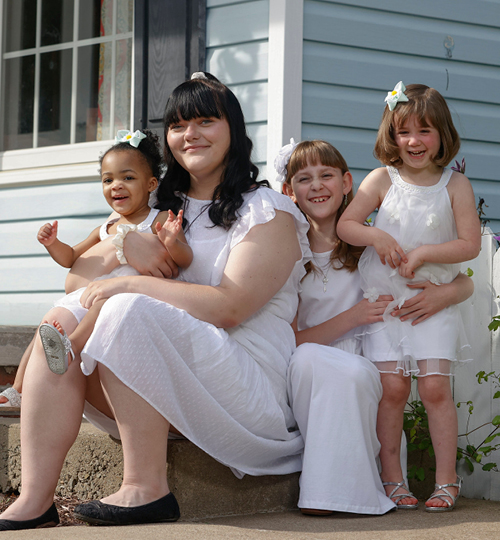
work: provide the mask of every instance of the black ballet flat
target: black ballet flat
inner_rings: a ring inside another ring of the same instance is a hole
[[[74,510],[73,515],[78,519],[93,525],[125,525],[166,522],[173,522],[178,520],[180,516],[180,512],[178,504],[174,495],[170,492],[165,496],[155,501],[144,505],[133,507],[123,507],[103,503],[97,500],[78,505]]]
[[[5,530],[13,530],[34,529],[54,527],[60,523],[59,516],[54,502],[51,507],[42,515],[40,517],[29,520],[16,520],[0,519],[0,531]]]

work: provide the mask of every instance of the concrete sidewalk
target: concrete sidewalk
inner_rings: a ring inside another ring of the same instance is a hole
[[[69,539],[74,540],[166,540],[223,540],[228,539],[289,540],[325,539],[344,540],[500,540],[500,502],[467,499],[461,498],[455,511],[441,514],[430,514],[424,511],[423,505],[416,511],[395,511],[383,516],[372,517],[340,513],[331,517],[308,517],[301,515],[298,511],[212,519],[195,522],[182,522],[167,524],[121,527],[104,527],[76,526],[37,530],[0,533],[2,539],[51,540]]]

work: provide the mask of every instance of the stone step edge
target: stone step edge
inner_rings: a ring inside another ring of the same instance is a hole
[[[285,475],[236,478],[230,469],[219,463],[186,439],[169,441],[167,464],[169,486],[179,502],[182,520],[198,520],[212,517],[286,511],[297,509],[299,473]],[[118,490],[122,479],[123,456],[120,443],[88,423],[83,423],[80,432],[65,461],[56,493],[63,497],[75,497],[82,501],[101,498]],[[20,460],[20,427],[17,419],[0,419],[0,490],[5,493],[19,490],[21,481]]]

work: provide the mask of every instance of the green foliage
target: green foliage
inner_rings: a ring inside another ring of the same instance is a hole
[[[488,329],[491,331],[496,331],[500,326],[500,315],[499,315],[492,317],[492,322],[488,325]]]
[[[465,433],[459,435],[459,439],[465,442],[457,448],[457,462],[463,460],[470,472],[474,471],[475,466],[479,465],[483,471],[489,471],[500,472],[496,462],[490,460],[492,454],[500,449],[500,415],[496,415],[492,420],[474,428],[470,428],[474,407],[474,403],[470,400],[457,403],[457,408],[467,407],[467,417]],[[408,438],[407,448],[409,453],[419,451],[427,452],[430,457],[434,456],[434,451],[430,437],[427,414],[421,400],[410,400],[407,405],[404,415],[404,428]],[[500,374],[493,371],[488,373],[481,371],[476,374],[478,384],[491,382],[496,390],[492,399],[500,399]],[[414,465],[408,469],[408,478],[422,480],[426,477],[423,468]],[[473,444],[470,439],[471,435],[477,432],[484,433],[482,440],[477,444]],[[500,317],[498,323],[500,327]]]
[[[468,267],[466,271],[466,275],[469,277],[472,277],[474,274],[473,270],[469,267]]]

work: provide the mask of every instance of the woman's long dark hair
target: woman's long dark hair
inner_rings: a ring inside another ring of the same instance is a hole
[[[165,159],[167,170],[158,190],[156,208],[163,210],[171,209],[175,214],[182,208],[184,200],[177,193],[187,194],[190,187],[190,174],[175,159],[167,143],[167,134],[169,126],[177,123],[182,119],[187,121],[200,117],[226,119],[230,129],[230,146],[226,156],[221,181],[215,190],[208,214],[214,224],[229,229],[238,216],[237,212],[243,203],[243,194],[263,186],[269,187],[268,181],[257,181],[258,169],[250,160],[253,144],[247,135],[243,113],[240,105],[234,93],[209,73],[205,73],[206,79],[195,79],[184,82],[173,91],[167,102],[164,118],[165,134]]]

